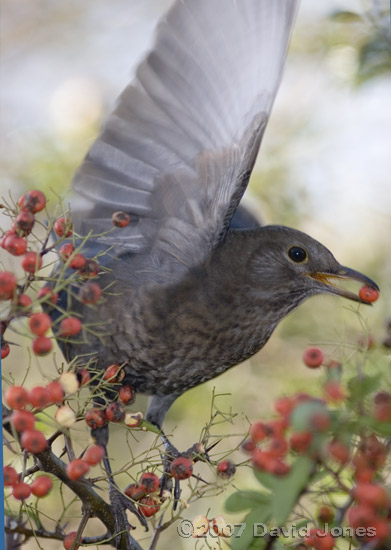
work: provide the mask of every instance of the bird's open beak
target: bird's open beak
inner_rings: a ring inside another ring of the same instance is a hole
[[[341,286],[338,286],[342,280],[350,280],[357,281],[372,289],[379,291],[378,285],[371,279],[359,272],[349,268],[341,266],[338,272],[334,273],[320,272],[310,274],[310,277],[326,286],[325,291],[339,295],[354,301],[369,305],[371,305],[370,302],[364,300],[357,294],[346,289]]]

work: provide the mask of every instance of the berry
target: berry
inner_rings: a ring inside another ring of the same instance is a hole
[[[192,523],[192,537],[195,538],[199,538],[203,537],[208,533],[209,529],[209,521],[206,516],[202,515],[198,515],[193,518]]]
[[[92,259],[86,259],[85,266],[84,264],[83,268],[79,269],[79,273],[82,277],[86,278],[90,278],[95,277],[99,274],[100,268],[99,263]]]
[[[26,253],[23,257],[21,262],[22,268],[26,271],[30,273],[34,273],[42,267],[42,259],[39,253],[32,251]]]
[[[73,459],[66,467],[66,472],[69,479],[73,480],[77,480],[88,472],[90,468],[89,464],[85,460],[81,459]]]
[[[320,348],[316,347],[311,347],[306,349],[303,355],[303,361],[305,365],[309,368],[317,368],[323,364],[325,358],[325,354]]]
[[[45,496],[49,493],[53,486],[53,482],[52,482],[51,478],[45,475],[41,475],[34,480],[31,485],[31,491],[34,496],[41,498]]]
[[[306,452],[310,445],[312,441],[312,437],[313,437],[311,432],[298,432],[292,434],[289,441],[290,446],[292,450],[298,453],[302,453]]]
[[[112,223],[116,226],[120,228],[126,227],[130,222],[130,216],[126,213],[122,211],[119,211],[112,214]]]
[[[135,393],[132,387],[125,385],[127,386],[122,386],[119,391],[119,400],[125,405],[127,405],[133,402],[135,398]]]
[[[28,295],[24,294],[19,294],[18,299],[17,305],[20,307],[24,308],[28,308],[31,307],[32,303],[32,301],[30,297]]]
[[[294,407],[295,403],[293,398],[288,397],[284,397],[277,399],[274,403],[274,407],[276,411],[277,412],[284,417],[289,415],[292,411]]]
[[[7,404],[11,409],[18,410],[23,409],[28,402],[28,393],[23,387],[19,386],[13,386],[7,390],[5,396],[5,400]]]
[[[3,469],[4,486],[13,486],[19,483],[20,481],[19,475],[13,467],[9,465],[5,465]]]
[[[21,482],[13,486],[12,494],[15,499],[20,500],[25,500],[30,497],[31,493],[31,487],[27,483]]]
[[[0,300],[6,300],[11,299],[13,295],[17,284],[15,276],[9,272],[0,272]]]
[[[213,519],[212,524],[212,528],[216,535],[223,537],[231,537],[232,535],[232,527],[228,524],[227,523],[225,519],[222,515],[218,515]]]
[[[360,504],[366,505],[372,508],[380,509],[385,507],[387,503],[387,494],[385,490],[382,486],[372,483],[360,483],[353,489],[352,494],[356,501]]]
[[[64,427],[71,427],[76,421],[76,416],[74,412],[69,406],[65,405],[63,405],[57,409],[55,416],[55,421],[56,419],[57,423]]]
[[[100,445],[95,445],[88,448],[83,457],[84,461],[93,466],[94,465],[98,464],[102,459],[104,455],[104,448]]]
[[[35,422],[35,418],[34,414],[29,411],[23,410],[17,410],[12,414],[11,419],[13,425],[17,432],[21,432],[34,429]]]
[[[123,404],[118,402],[114,402],[109,405],[106,409],[106,417],[107,417],[109,421],[117,423],[123,421],[125,417],[125,410]]]
[[[86,262],[86,260],[84,256],[82,254],[78,253],[71,258],[69,265],[72,269],[81,269],[85,266]]]
[[[46,203],[46,197],[41,191],[37,190],[31,190],[25,194],[19,199],[18,203],[21,210],[26,210],[35,213],[41,211],[45,207]]]
[[[379,422],[391,422],[391,402],[382,402],[384,403],[380,403],[376,404],[374,410],[373,415],[375,419]]]
[[[147,493],[152,493],[158,490],[160,483],[159,479],[156,475],[156,474],[149,472],[145,472],[147,473],[143,473],[140,479],[139,484],[139,488]]]
[[[378,299],[379,295],[379,291],[376,289],[370,287],[364,286],[360,288],[359,293],[359,297],[364,301],[368,303],[370,303],[374,302]]]
[[[81,368],[77,370],[76,374],[79,385],[82,386],[88,384],[91,378],[90,374],[88,370],[84,368]]]
[[[82,329],[82,323],[78,318],[74,317],[69,317],[62,320],[60,324],[60,335],[63,337],[70,337],[79,334]]]
[[[334,512],[333,510],[330,506],[324,505],[319,508],[319,510],[317,516],[320,522],[324,524],[326,523],[330,523],[333,521],[334,517]]]
[[[170,473],[175,479],[182,480],[186,479],[192,476],[193,470],[193,463],[191,459],[186,457],[180,457],[175,458],[172,462],[170,466]]]
[[[347,397],[340,382],[331,380],[325,383],[324,388],[325,399],[328,401],[339,402],[343,401]]]
[[[312,547],[316,550],[332,550],[335,545],[335,540],[332,536],[330,532],[325,532],[321,530],[314,528],[316,529],[311,529],[310,533],[305,539],[306,544]]]
[[[105,369],[103,379],[111,383],[115,383],[121,381],[121,379],[123,379],[124,374],[123,370],[119,364],[113,364],[109,366]]]
[[[13,235],[14,237],[16,234],[17,233],[13,230],[8,230],[3,233],[3,234],[0,241],[0,246],[3,248],[5,248],[5,242],[8,237]]]
[[[10,347],[8,343],[4,342],[2,342],[1,345],[1,359],[4,359],[9,355],[10,351]]]
[[[372,526],[375,519],[375,515],[373,509],[367,506],[363,505],[358,505],[360,506],[350,508],[348,512],[348,521],[350,525],[354,529],[361,527],[368,527]]]
[[[103,426],[107,423],[107,418],[104,410],[93,408],[86,412],[85,416],[85,420],[88,426],[92,429],[97,429]]]
[[[27,211],[29,210],[24,210],[19,213],[15,220],[13,224],[13,228],[18,232],[25,236],[29,235],[35,222],[35,218],[32,212]]]
[[[158,512],[160,508],[160,504],[156,498],[152,497],[143,497],[143,498],[139,500],[139,504],[138,508],[140,513],[145,517],[147,518],[152,516]]]
[[[64,372],[60,377],[59,381],[64,390],[65,394],[73,394],[77,392],[79,388],[79,383],[78,378],[76,374],[72,372]]]
[[[51,339],[45,336],[39,336],[33,340],[32,349],[33,347],[33,352],[37,355],[42,356],[47,354],[51,351],[52,347],[52,343]]]
[[[39,409],[43,409],[50,404],[50,399],[49,394],[46,387],[39,386],[35,386],[29,391],[28,396],[29,403],[35,408]]]
[[[250,436],[252,440],[256,443],[262,441],[271,435],[271,430],[269,425],[265,423],[261,422],[257,422],[253,424],[252,423],[250,430]]]
[[[342,465],[348,463],[350,456],[350,450],[348,446],[344,443],[336,439],[334,439],[329,443],[328,448],[328,452],[331,457]]]
[[[29,328],[32,333],[38,336],[42,336],[48,331],[51,326],[51,319],[49,315],[45,313],[35,313],[30,316],[29,321]]]
[[[74,250],[74,246],[70,243],[66,243],[62,245],[59,250],[59,256],[62,261],[66,262],[69,257],[73,254]]]
[[[138,486],[134,483],[128,485],[124,491],[124,492],[127,496],[133,500],[139,500],[143,497],[145,496],[145,491]]]
[[[125,416],[124,422],[126,426],[131,428],[135,428],[139,427],[142,423],[143,419],[143,414],[140,412],[136,413],[127,413]]]
[[[71,531],[73,532],[69,532],[64,538],[63,541],[63,545],[65,549],[66,550],[70,550],[76,537],[77,533],[76,531]],[[74,547],[75,550],[76,550],[81,546],[78,544],[76,544]]]
[[[60,237],[70,237],[72,234],[73,230],[72,226],[72,222],[69,219],[65,218],[59,218],[54,224],[53,228],[56,234]]]
[[[97,283],[93,282],[87,282],[80,287],[79,294],[79,298],[82,303],[89,304],[94,304],[100,299],[102,292],[100,287]]]
[[[11,235],[5,239],[3,248],[13,255],[18,256],[22,255],[26,252],[27,248],[27,243],[25,239],[16,235]]]
[[[217,472],[220,477],[224,479],[228,479],[232,477],[233,477],[236,472],[236,466],[235,464],[231,462],[226,460],[221,462],[217,465]]]
[[[21,444],[23,448],[32,453],[35,454],[42,452],[47,448],[47,442],[45,437],[41,431],[35,430],[27,430],[22,433],[21,438]]]
[[[286,440],[284,438],[280,437],[273,437],[270,442],[268,449],[268,451],[272,457],[276,458],[280,458],[284,456],[288,451],[288,444]]]
[[[62,403],[63,400],[65,395],[62,385],[58,382],[54,381],[47,384],[46,389],[49,398],[49,402],[52,403]]]
[[[38,300],[39,299],[43,298],[48,297],[51,304],[56,305],[58,301],[59,297],[58,293],[53,291],[49,286],[43,286],[39,291],[37,295]]]

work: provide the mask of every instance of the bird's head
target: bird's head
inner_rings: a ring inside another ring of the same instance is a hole
[[[266,226],[258,230],[258,244],[251,258],[251,271],[253,282],[259,289],[262,294],[275,297],[276,301],[283,301],[285,297],[292,305],[291,309],[310,296],[325,293],[336,294],[357,302],[369,304],[357,294],[343,286],[346,281],[356,281],[374,290],[379,290],[377,284],[366,276],[352,269],[341,265],[327,248],[317,241],[304,233],[287,227],[279,226]]]

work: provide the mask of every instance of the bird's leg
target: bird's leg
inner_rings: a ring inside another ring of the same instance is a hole
[[[108,434],[108,427],[104,426],[100,428],[91,430],[92,436],[95,440],[97,444],[102,446],[105,451],[103,461],[103,465],[106,472],[109,485],[109,497],[115,523],[115,528],[114,539],[116,548],[122,550],[142,550],[137,542],[130,534],[130,530],[135,528],[129,523],[126,512],[128,510],[135,515],[143,526],[148,529],[146,521],[144,517],[138,510],[134,503],[124,494],[120,490],[115,482],[107,452]]]
[[[148,408],[146,419],[160,429],[160,436],[164,445],[165,450],[162,461],[163,463],[163,474],[160,481],[161,489],[161,496],[164,490],[172,491],[173,479],[171,472],[171,465],[173,461],[180,456],[189,458],[193,461],[197,461],[205,458],[210,460],[201,443],[197,443],[181,454],[167,437],[162,429],[163,420],[167,411],[178,395],[170,395],[158,396],[156,395],[151,397]],[[174,483],[174,510],[176,509],[181,493],[180,484],[180,480],[175,478]]]

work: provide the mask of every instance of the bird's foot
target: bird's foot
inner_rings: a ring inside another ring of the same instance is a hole
[[[119,550],[141,550],[140,546],[134,538],[130,535],[130,531],[136,528],[129,523],[126,512],[128,510],[137,517],[141,524],[147,529],[148,529],[147,523],[145,518],[138,510],[135,504],[121,492],[115,483],[109,481],[109,492],[110,502],[115,523],[115,530],[114,537],[115,547]]]
[[[173,492],[174,500],[173,509],[176,510],[181,494],[180,481],[193,476],[193,463],[200,461],[210,461],[208,453],[209,449],[205,450],[204,446],[200,443],[193,444],[190,448],[183,452],[179,452],[163,433],[162,438],[165,448],[165,452],[163,458],[163,475],[160,481],[161,490],[159,495],[164,496],[164,491]]]

